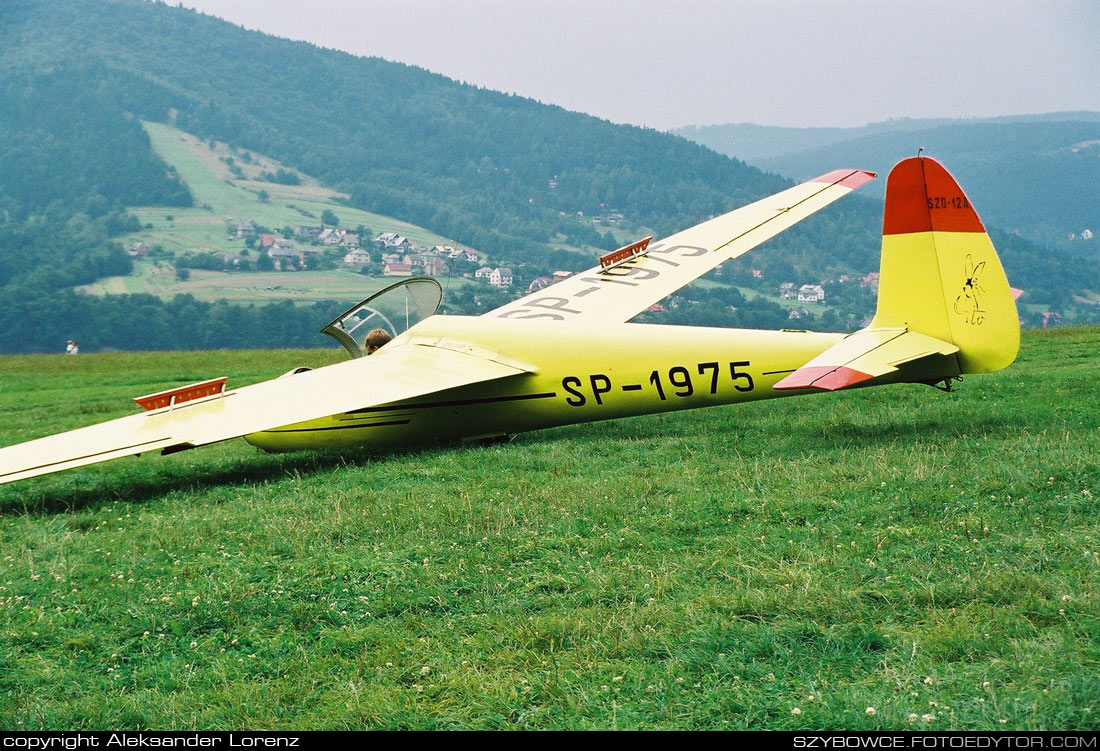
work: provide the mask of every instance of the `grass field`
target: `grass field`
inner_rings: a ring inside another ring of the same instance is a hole
[[[894,386],[550,430],[491,447],[457,447],[378,455],[262,455],[239,441],[167,457],[131,459],[0,487],[0,728],[703,728],[1100,729],[1100,415],[1096,383],[1100,328],[1026,333],[1019,362],[1003,373],[969,377],[954,395],[919,386]],[[130,396],[225,373],[238,385],[341,357],[336,350],[0,357],[0,442],[9,443],[132,412]]]

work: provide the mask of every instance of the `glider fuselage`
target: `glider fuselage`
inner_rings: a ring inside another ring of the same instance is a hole
[[[774,391],[771,386],[846,336],[841,334],[629,324],[582,325],[435,315],[390,344],[415,343],[476,349],[478,355],[523,368],[526,372],[505,378],[461,387],[418,398],[379,405],[248,435],[246,440],[268,451],[418,443],[429,441],[485,438],[562,425],[792,395],[805,391]],[[372,357],[385,357],[385,348]]]

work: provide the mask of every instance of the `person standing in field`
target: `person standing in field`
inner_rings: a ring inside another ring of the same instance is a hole
[[[79,346],[77,341],[73,340],[68,340],[66,347],[66,354],[70,355],[74,355],[78,354],[79,350]]]

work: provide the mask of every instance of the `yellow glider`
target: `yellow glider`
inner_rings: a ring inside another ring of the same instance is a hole
[[[489,438],[558,425],[892,382],[944,383],[962,374],[998,370],[1015,360],[1019,338],[1018,316],[1000,261],[967,197],[944,168],[932,159],[916,157],[896,165],[887,184],[879,306],[871,326],[853,335],[631,324],[626,321],[723,262],[738,256],[873,178],[873,174],[856,170],[835,171],[651,244],[638,243],[606,256],[597,267],[479,317],[435,316],[431,280],[410,280],[387,290],[385,304],[365,301],[326,327],[356,359],[226,392],[221,379],[138,398],[148,412],[0,449],[0,484],[153,450],[171,453],[241,436],[267,451]],[[361,357],[362,334],[380,322],[401,334],[371,357]]]

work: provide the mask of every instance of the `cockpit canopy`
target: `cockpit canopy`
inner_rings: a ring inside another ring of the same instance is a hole
[[[382,329],[395,337],[436,312],[442,299],[442,288],[436,280],[430,277],[416,277],[403,280],[384,289],[352,307],[321,329],[321,333],[333,336],[355,359],[367,354],[364,342],[369,332],[375,329]]]

